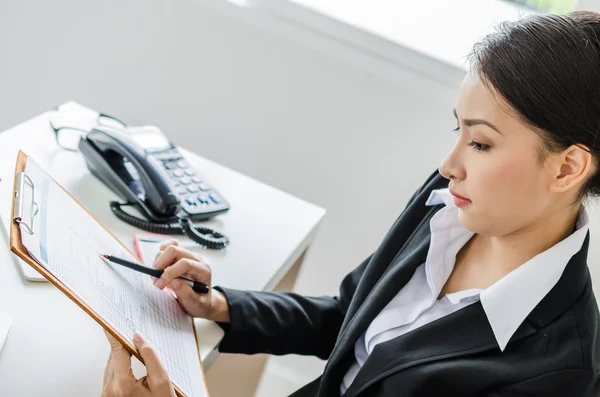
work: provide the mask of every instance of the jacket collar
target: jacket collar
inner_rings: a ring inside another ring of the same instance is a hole
[[[374,253],[354,292],[339,333],[336,343],[325,368],[320,387],[319,395],[327,396],[339,393],[339,385],[353,358],[353,347],[359,336],[364,333],[370,323],[400,289],[409,281],[418,265],[425,260],[429,244],[429,230],[427,226],[430,219],[441,207],[426,207],[424,203],[432,190],[447,187],[448,181],[436,172],[428,180],[421,190],[412,197],[408,205],[384,238],[378,249]],[[389,265],[396,262],[396,266]]]
[[[343,397],[354,397],[371,385],[392,374],[423,363],[456,358],[498,349],[496,338],[480,301],[420,328],[418,332],[412,332],[376,346]],[[533,334],[553,321],[575,304],[589,285],[589,275],[586,262],[589,243],[589,232],[581,249],[569,262],[564,272],[557,283],[527,317],[512,336],[507,349],[511,349],[511,344]]]
[[[373,257],[358,286],[341,329],[336,345],[328,361],[320,386],[319,395],[324,396],[338,393],[341,380],[351,362],[354,344],[375,317],[405,284],[409,281],[417,267],[425,261],[431,237],[428,223],[432,216],[443,207],[439,205],[428,207],[424,205],[432,190],[447,186],[447,182],[438,173],[423,189],[394,225]],[[416,331],[377,346],[345,394],[349,397],[355,396],[371,384],[397,371],[425,362],[472,354],[499,347],[482,306],[479,302],[422,327]],[[589,232],[580,251],[572,257],[557,283],[527,317],[511,338],[511,342],[530,335],[556,318],[574,304],[584,290],[589,277],[586,263],[589,241]],[[369,281],[373,275],[377,282]],[[410,226],[411,233],[405,233]],[[396,263],[392,268],[389,263]]]
[[[438,320],[419,328],[418,332],[411,332],[376,346],[343,397],[355,397],[371,385],[390,375],[417,365],[442,360],[454,359],[493,350],[499,348],[493,331],[490,326],[481,302],[477,302]],[[586,288],[589,280],[586,262],[589,240],[588,234],[581,249],[570,261],[560,279],[547,295],[533,310],[512,336],[509,342],[513,343],[533,334],[554,320],[575,304]],[[510,349],[511,344],[506,348]]]

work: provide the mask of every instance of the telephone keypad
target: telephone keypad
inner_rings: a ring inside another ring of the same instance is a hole
[[[218,208],[223,205],[223,200],[219,198],[218,193],[212,190],[211,188],[181,156],[177,151],[172,154],[166,153],[160,157],[164,172],[169,176],[169,184],[179,197],[183,208],[191,214],[199,214],[208,211],[214,211],[210,208]]]
[[[186,161],[184,160],[178,160],[180,161],[176,161],[178,162],[176,163],[178,167],[183,169],[188,168],[188,165]]]

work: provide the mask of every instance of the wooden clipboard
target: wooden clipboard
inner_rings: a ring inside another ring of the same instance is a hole
[[[78,297],[50,272],[31,257],[28,251],[22,243],[21,229],[18,223],[12,219],[15,212],[15,206],[19,197],[13,193],[17,191],[17,182],[19,173],[24,172],[28,158],[24,152],[19,151],[16,164],[13,185],[13,191],[9,240],[11,251],[41,274],[51,283],[66,295],[123,345],[130,353],[143,363],[143,359],[133,344],[131,344],[100,316]],[[125,250],[129,252],[135,257],[135,255],[125,246],[103,225],[77,200],[59,184],[57,183],[62,189],[117,241],[122,245]],[[197,345],[198,355],[205,386],[206,388],[206,378],[201,358],[199,349]],[[180,397],[186,397],[180,389],[173,385],[177,395]],[[197,344],[197,339],[196,330],[192,323],[195,339]],[[206,395],[209,396],[208,389],[206,389]],[[193,322],[191,316],[189,320]]]

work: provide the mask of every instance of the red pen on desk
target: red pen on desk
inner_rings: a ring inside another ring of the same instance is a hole
[[[156,278],[160,278],[164,271],[144,266],[143,265],[105,254],[106,255],[99,255],[103,258],[109,261],[126,267],[148,275],[152,276]],[[187,279],[187,278],[180,277],[179,279],[183,280],[186,283],[196,292],[201,293],[208,293],[209,289],[207,285],[203,283]]]

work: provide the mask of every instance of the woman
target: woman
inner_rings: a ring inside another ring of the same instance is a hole
[[[600,396],[600,352],[599,315],[586,262],[589,243],[588,221],[583,198],[600,193],[600,138],[600,14],[579,12],[562,16],[544,15],[501,25],[499,31],[484,38],[471,53],[472,68],[463,81],[454,112],[458,136],[455,147],[411,199],[378,249],[342,281],[339,297],[305,297],[290,293],[241,292],[217,287],[208,296],[200,296],[174,278],[185,273],[210,284],[210,269],[198,258],[173,243],[165,247],[153,264],[166,272],[156,283],[158,289],[170,284],[179,296],[179,302],[190,315],[217,321],[225,331],[221,352],[316,355],[328,361],[322,376],[296,392],[292,396],[461,396]],[[171,396],[172,390],[153,389],[151,379],[168,379],[154,359],[145,359],[150,374],[145,382],[116,374],[128,371],[128,363],[114,357],[127,355],[113,339],[113,352],[104,391],[104,396]],[[116,394],[112,391],[125,387],[130,393]]]

